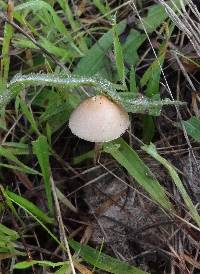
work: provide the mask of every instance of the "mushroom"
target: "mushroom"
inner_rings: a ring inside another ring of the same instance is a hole
[[[73,134],[84,140],[97,143],[108,142],[115,139],[119,137],[129,128],[130,122],[128,114],[121,106],[110,100],[105,96],[99,95],[86,99],[80,103],[77,108],[73,111],[69,119],[69,127]]]

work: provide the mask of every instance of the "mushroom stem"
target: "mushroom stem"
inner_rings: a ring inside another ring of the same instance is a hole
[[[93,163],[94,161],[94,165],[95,165],[99,162],[101,153],[101,150],[103,142],[96,142],[95,145],[94,150],[95,148]]]

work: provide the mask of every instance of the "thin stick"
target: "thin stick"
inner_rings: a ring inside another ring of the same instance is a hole
[[[56,213],[57,219],[59,226],[60,233],[61,239],[61,243],[62,241],[64,242],[64,246],[66,247],[69,260],[71,268],[73,274],[77,274],[76,273],[73,262],[71,253],[69,247],[69,246],[65,232],[64,226],[61,213],[60,207],[57,196],[56,189],[54,181],[52,177],[50,177],[51,184],[52,188],[53,195],[55,203]]]

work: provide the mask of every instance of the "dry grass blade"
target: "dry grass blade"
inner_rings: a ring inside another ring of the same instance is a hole
[[[165,7],[166,11],[169,15],[172,20],[180,30],[181,30],[185,33],[192,44],[197,54],[200,56],[200,27],[199,29],[200,21],[200,13],[198,10],[196,5],[190,0],[180,0],[181,8],[180,10],[175,4],[173,0],[171,1],[174,6],[175,6],[175,10],[174,10],[163,0],[158,0],[160,4],[161,4]],[[186,9],[185,6],[189,8]]]

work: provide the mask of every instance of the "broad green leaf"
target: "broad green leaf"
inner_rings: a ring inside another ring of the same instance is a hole
[[[64,91],[63,94],[62,94],[64,98],[53,96],[52,95],[53,99],[49,99],[48,102],[47,107],[46,105],[45,110],[40,117],[40,122],[43,122],[48,123],[49,127],[53,133],[67,123],[69,117],[74,108],[80,103],[81,99],[79,95],[77,94],[72,93]]]
[[[143,118],[143,134],[142,132],[143,139],[142,139],[145,144],[149,144],[153,138],[155,133],[155,126],[154,122],[153,117],[149,116],[150,115],[145,115]]]
[[[109,71],[111,70],[110,60],[109,62],[106,56],[106,53],[107,55],[109,49],[111,49],[113,42],[112,30],[110,30],[104,34],[88,51],[86,55],[83,57],[81,59],[74,71],[75,74],[87,76],[91,76],[98,73],[98,74],[103,71],[103,76],[109,75]],[[120,35],[124,30],[126,26],[126,21],[121,21],[121,22],[117,24],[116,29],[117,35]]]
[[[145,34],[135,30],[132,30],[127,37],[126,41],[125,42],[122,46],[123,50],[124,59],[126,63],[132,66],[135,66],[139,59],[138,52],[139,47],[141,46],[146,39],[146,35]]]
[[[53,219],[51,218],[41,210],[38,207],[28,200],[18,195],[13,192],[6,190],[5,192],[8,198],[12,201],[16,203],[30,212],[40,220],[46,223],[52,223],[53,221]]]
[[[96,267],[107,272],[117,274],[147,274],[147,272],[141,270],[135,267],[131,266],[124,262],[118,260],[99,251],[87,245],[83,245],[71,239],[69,241],[70,246],[87,262]]]
[[[53,212],[53,203],[51,190],[50,177],[50,172],[49,153],[49,148],[46,137],[42,135],[40,135],[37,140],[32,142],[33,148],[34,153],[36,154],[42,173],[44,179],[45,189],[48,205],[49,211],[50,209],[51,215]]]
[[[17,159],[17,157],[8,149],[1,146],[0,147],[0,156],[4,157],[8,160],[15,163],[20,169],[22,172],[32,174],[37,174],[39,175],[40,173],[33,169],[27,166]]]
[[[169,162],[157,153],[156,147],[152,144],[151,144],[148,146],[146,145],[141,148],[144,150],[150,155],[164,166],[168,171],[173,180],[185,203],[193,219],[198,225],[200,228],[200,217],[197,210],[192,201],[186,190],[175,169]]]
[[[61,266],[66,265],[68,266],[68,262],[59,262],[55,263],[50,261],[40,260],[31,260],[29,261],[25,261],[17,263],[14,265],[14,269],[25,269],[30,267],[34,265],[46,266],[53,267],[53,268]]]
[[[166,20],[169,16],[164,7],[160,4],[156,4],[151,6],[148,8],[148,13],[146,17],[142,18],[142,23],[141,23],[137,26],[142,30],[143,30],[145,26],[147,33],[151,33],[156,30],[158,26]],[[170,7],[176,10],[173,4],[174,2],[179,8],[180,6],[180,0],[175,0],[171,1],[171,0],[166,2]]]
[[[200,119],[196,117],[192,116],[189,120],[185,121],[182,121],[183,125],[184,125],[188,135],[192,137],[195,141],[200,142]],[[180,127],[181,129],[181,126]]]
[[[111,154],[116,161],[125,168],[128,172],[145,190],[149,194],[153,201],[157,203],[165,209],[169,210],[173,210],[173,207],[165,192],[165,190],[156,179],[153,174],[150,170],[141,159],[137,153],[121,138],[120,138],[115,141],[109,143],[105,143],[103,147],[104,151]]]

